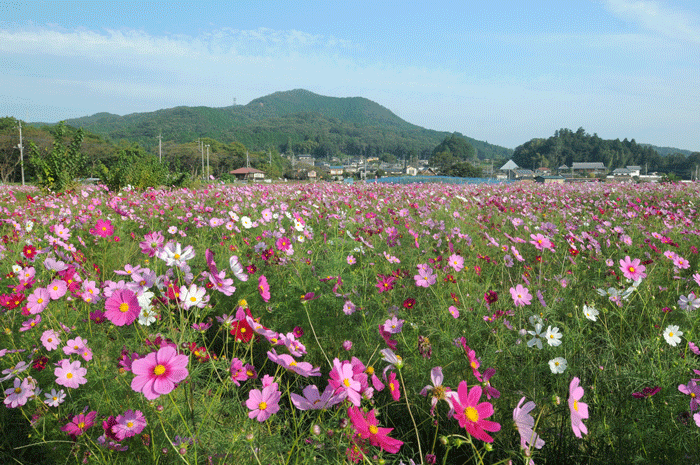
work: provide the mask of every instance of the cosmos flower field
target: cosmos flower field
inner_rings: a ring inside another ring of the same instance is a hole
[[[316,184],[213,186],[197,189],[110,192],[102,186],[86,186],[76,192],[49,195],[30,187],[0,186],[0,315],[1,461],[16,463],[154,463],[171,464],[296,463],[697,463],[700,459],[700,349],[699,184],[459,185]]]

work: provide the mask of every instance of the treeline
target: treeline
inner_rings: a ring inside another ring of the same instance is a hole
[[[663,157],[649,145],[638,144],[635,140],[608,140],[602,139],[595,134],[590,135],[581,127],[576,132],[565,128],[555,131],[554,135],[546,139],[538,138],[529,141],[515,149],[511,159],[521,167],[531,169],[546,167],[554,170],[563,165],[570,167],[575,162],[602,162],[609,171],[628,166],[640,166],[643,172],[673,174],[686,180],[695,175],[696,165],[700,166],[700,152],[694,152],[687,156],[682,153],[673,153]]]

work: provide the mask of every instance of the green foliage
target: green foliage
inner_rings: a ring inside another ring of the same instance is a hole
[[[112,190],[118,190],[128,185],[141,189],[148,187],[157,187],[167,183],[169,174],[167,169],[163,164],[158,161],[157,157],[151,154],[144,153],[143,149],[137,145],[133,145],[122,149],[116,154],[117,161],[108,168],[102,164],[101,181]],[[176,179],[177,184],[185,181],[178,176]]]
[[[442,174],[446,176],[460,177],[471,178],[479,178],[483,176],[483,169],[474,166],[468,162],[459,162],[452,165],[445,170]]]
[[[640,166],[644,172],[675,172],[683,178],[689,178],[694,171],[696,164],[700,164],[700,152],[691,153],[686,151],[688,156],[680,151],[674,153],[664,152],[667,156],[661,156],[651,145],[637,144],[635,140],[603,140],[595,134],[587,134],[582,127],[575,132],[569,129],[561,129],[555,132],[554,136],[544,139],[540,138],[532,139],[516,148],[512,157],[513,161],[522,167],[533,169],[540,167],[548,167],[554,170],[563,165],[571,166],[573,162],[602,162],[609,171],[631,165]]]
[[[78,181],[78,177],[86,175],[88,163],[88,156],[81,151],[81,145],[84,137],[83,130],[79,129],[74,135],[67,147],[65,143],[66,129],[65,123],[61,122],[53,128],[54,140],[52,150],[41,154],[34,142],[30,143],[29,165],[33,170],[38,185],[45,189],[60,192],[74,187]]]
[[[451,154],[455,161],[453,162],[465,161],[469,161],[477,157],[474,149],[465,138],[455,133],[449,136],[448,136],[437,146],[433,149],[430,161],[432,165],[439,166],[439,165],[433,161],[438,158],[444,163],[442,160],[448,159]]]

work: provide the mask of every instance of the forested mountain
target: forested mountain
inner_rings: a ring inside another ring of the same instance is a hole
[[[66,124],[100,135],[115,143],[124,140],[138,143],[148,149],[157,146],[159,134],[166,141],[183,144],[205,137],[224,143],[238,142],[251,150],[276,149],[281,152],[308,153],[322,158],[341,154],[375,156],[388,152],[399,158],[419,157],[428,158],[435,147],[450,133],[430,130],[406,122],[381,105],[361,97],[341,98],[323,96],[301,89],[279,92],[253,100],[246,105],[219,108],[199,107],[178,107],[146,113],[138,113],[122,116],[106,113],[99,113],[88,117],[66,120]],[[478,158],[508,158],[513,150],[465,137],[476,151]]]
[[[595,134],[590,135],[581,127],[576,132],[566,128],[556,131],[554,135],[546,139],[539,138],[533,139],[516,148],[512,157],[513,161],[522,167],[532,169],[543,167],[555,169],[563,165],[571,166],[573,162],[602,162],[608,170],[634,165],[642,167],[642,173],[651,172],[673,173],[684,178],[689,178],[696,165],[700,165],[700,152],[683,151],[689,155],[677,152],[662,156],[651,146],[644,144],[639,144],[634,140],[603,140]]]

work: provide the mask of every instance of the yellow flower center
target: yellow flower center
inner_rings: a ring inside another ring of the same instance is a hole
[[[293,360],[294,361],[292,361],[288,364],[291,366],[297,366],[297,362]]]
[[[377,426],[373,425],[371,425],[370,424],[369,429],[370,434],[374,435],[378,433],[378,429]]]
[[[260,410],[264,410],[268,407],[267,406],[266,402],[262,401],[264,402],[260,402],[259,407]]]
[[[669,332],[669,337],[673,337],[674,335],[674,333],[673,332]]]
[[[18,387],[14,389],[14,391],[16,394],[20,394],[22,391],[21,387]]]
[[[153,373],[157,376],[163,375],[165,373],[166,369],[165,365],[159,364],[158,365],[157,364],[153,370]]]
[[[71,379],[73,376],[73,374],[69,372],[69,373],[66,374],[66,378],[69,379]]]
[[[464,413],[466,417],[470,422],[474,422],[474,423],[479,421],[479,415],[477,410],[473,407],[467,407],[464,412]]]
[[[40,299],[37,299],[37,303],[40,304],[42,304],[44,300],[42,298],[38,298]]]
[[[192,302],[196,302],[197,300],[195,296],[191,296],[193,297],[190,297],[190,301]]]
[[[578,412],[578,401],[575,400],[573,404],[573,406],[574,410]]]
[[[81,429],[85,428],[85,424],[84,422],[80,422],[79,424],[78,422],[78,427]]]
[[[180,254],[174,254],[174,258],[177,260],[181,259],[180,258]]]
[[[346,379],[343,380],[343,384],[347,387],[351,386],[350,385],[350,380],[346,378]]]
[[[135,424],[131,421],[129,421],[126,426],[129,428],[132,428],[134,425]]]
[[[394,391],[395,390],[395,386],[393,382],[389,384],[389,387],[391,391]]]
[[[119,306],[119,311],[123,313],[128,312],[129,310],[129,304],[125,302],[122,302]]]

